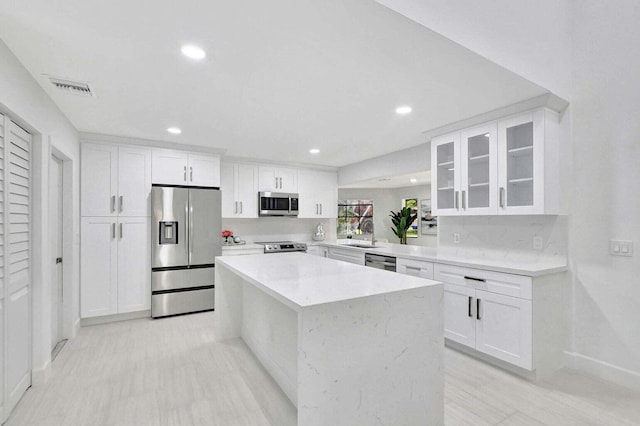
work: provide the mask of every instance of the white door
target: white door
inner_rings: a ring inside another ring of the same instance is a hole
[[[476,349],[497,358],[526,369],[531,369],[532,365],[532,308],[531,301],[514,297],[501,295],[480,290],[476,290],[477,304],[479,308],[477,316],[481,319],[477,321],[476,332]]]
[[[48,260],[50,266],[51,286],[51,340],[50,344],[52,352],[55,347],[63,338],[62,329],[63,286],[62,255],[63,246],[62,241],[62,187],[62,161],[54,156],[50,158],[49,171],[49,206],[48,210],[49,218],[49,237],[50,249]]]
[[[319,195],[321,182],[319,182],[316,171],[310,170],[300,169],[298,174],[299,182],[299,193],[300,197],[299,202],[299,218],[317,218],[320,214],[320,202],[318,197]]]
[[[461,214],[496,214],[497,210],[497,125],[493,123],[462,132],[460,140],[461,150],[460,158],[461,180],[460,194],[461,204]]]
[[[436,138],[431,141],[432,183],[432,199],[433,213],[435,216],[442,215],[455,215],[459,213],[460,209],[460,182],[461,178],[460,149],[460,134],[452,134]]]
[[[287,193],[298,193],[298,170],[293,168],[279,168],[277,173],[279,180],[279,191]]]
[[[118,192],[117,209],[120,216],[150,216],[151,167],[151,150],[142,148],[132,147],[118,147]]]
[[[157,184],[188,185],[188,154],[180,151],[161,149],[153,149],[152,156],[152,183]]]
[[[444,324],[445,328],[444,333],[445,338],[473,348],[475,347],[475,342],[476,336],[475,329],[477,320],[475,316],[475,290],[471,288],[467,287],[444,283]]]
[[[117,226],[115,218],[107,217],[82,217],[81,222],[81,314],[83,318],[113,314],[117,312]]]
[[[221,166],[221,212],[223,218],[231,218],[236,216],[238,212],[238,203],[236,196],[237,191],[235,185],[237,169],[238,165],[233,163],[223,163]]]
[[[220,158],[217,156],[189,154],[188,158],[189,168],[189,184],[194,186],[211,187],[220,187]]]
[[[117,305],[117,312],[122,313],[146,310],[150,309],[151,293],[151,286],[150,227],[150,218],[143,217],[137,218],[130,218],[120,217],[118,225],[118,242]]]
[[[81,148],[82,153],[81,164],[81,174],[82,178],[81,189],[81,216],[117,216],[116,194],[117,188],[117,154],[118,150],[117,146],[94,144],[83,144]]]
[[[5,414],[9,414],[31,383],[31,318],[30,249],[30,200],[31,195],[30,180],[30,147],[31,135],[12,122],[8,122],[5,140],[7,142],[3,151],[7,158],[4,159],[5,189],[4,195],[6,202],[3,210],[5,229],[5,254],[3,275],[5,282],[6,321],[5,360],[6,371],[5,384]]]
[[[277,175],[277,171],[275,167],[267,166],[259,166],[259,175],[258,179],[259,191],[275,192],[279,192],[281,191],[280,187],[279,176]]]
[[[319,190],[318,193],[319,217],[326,218],[337,218],[337,172],[318,171],[317,173]]]

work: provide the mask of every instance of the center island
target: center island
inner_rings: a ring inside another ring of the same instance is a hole
[[[280,253],[239,256],[216,257],[214,330],[217,342],[241,337],[298,410],[298,425],[443,425],[443,288],[441,283],[302,253]]]

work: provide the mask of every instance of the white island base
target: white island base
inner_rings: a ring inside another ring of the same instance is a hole
[[[297,408],[299,425],[443,425],[443,293],[442,284],[429,280],[401,275],[300,253],[279,254],[220,257],[216,259],[216,297],[214,319],[215,334],[218,341],[241,337]]]

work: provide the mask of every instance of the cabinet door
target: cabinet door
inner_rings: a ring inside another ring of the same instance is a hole
[[[461,204],[461,214],[496,214],[497,210],[497,125],[493,123],[462,132],[460,140],[461,162],[460,160],[461,180],[460,194]]]
[[[188,185],[188,154],[184,152],[171,150],[159,149],[153,149],[152,156],[152,183],[158,184]]]
[[[83,217],[81,224],[81,245],[82,249],[81,258],[81,317],[86,318],[117,313],[117,270],[118,266],[116,234],[116,219],[109,217]]]
[[[318,178],[318,174],[315,170],[300,169],[298,174],[299,182],[299,218],[316,218],[320,216],[319,184]]]
[[[525,214],[542,213],[544,209],[544,195],[543,191],[544,173],[544,111],[540,110],[499,121],[498,144],[499,203],[498,214]]]
[[[280,168],[276,171],[279,178],[279,191],[287,193],[298,193],[298,169],[292,168]]]
[[[258,191],[267,191],[278,192],[280,191],[279,178],[276,167],[266,166],[259,166]]]
[[[117,235],[117,257],[118,261],[117,284],[117,313],[122,313],[146,310],[150,309],[151,291],[151,281],[150,236],[150,219],[145,217],[121,217],[118,224]]]
[[[333,259],[356,264],[365,266],[365,253],[358,251],[346,249],[333,248],[329,248],[327,257]]]
[[[206,187],[220,187],[220,159],[218,156],[208,155],[189,154],[188,158],[189,168],[189,175],[188,179],[190,185]]]
[[[117,177],[118,171],[117,159],[118,147],[111,145],[89,144],[82,144],[81,171],[81,216],[116,216]]]
[[[242,164],[238,164],[237,168],[236,189],[237,193],[238,209],[237,217],[248,218],[258,218],[258,209],[257,205],[258,193],[256,185],[257,183],[257,167],[253,165]]]
[[[119,215],[135,217],[150,216],[151,167],[151,150],[142,148],[120,146],[118,152],[118,198],[117,202]]]
[[[445,215],[457,215],[460,210],[460,178],[461,174],[460,159],[460,134],[453,134],[435,138],[431,141],[432,199],[434,216]]]
[[[328,171],[317,171],[318,194],[317,196],[319,207],[319,217],[324,218],[337,218],[337,173]]]
[[[444,334],[445,338],[449,339],[472,348],[475,347],[476,334],[475,330],[476,326],[475,310],[474,301],[475,290],[471,288],[445,283],[444,284],[444,323],[445,327]]]
[[[476,290],[477,306],[479,310],[477,315],[480,319],[476,325],[476,349],[494,357],[529,370],[532,368],[532,306],[531,301],[513,297],[501,295],[480,290]]]
[[[233,163],[223,163],[221,166],[221,210],[223,218],[232,218],[236,216],[238,210],[237,197],[237,191],[235,183],[238,165]]]

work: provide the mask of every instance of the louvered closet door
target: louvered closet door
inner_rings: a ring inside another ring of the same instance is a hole
[[[4,212],[4,276],[6,288],[5,298],[6,302],[6,364],[5,413],[9,413],[30,384],[31,373],[30,336],[31,321],[30,308],[31,277],[30,270],[30,153],[31,137],[28,133],[12,122],[5,120],[9,131],[5,133],[4,163],[5,167],[3,184],[5,197]]]
[[[5,258],[4,253],[4,243],[5,239],[4,232],[4,167],[5,128],[5,117],[0,114],[0,423],[6,419],[7,415],[4,409],[5,399],[4,384],[5,372],[4,368],[5,366],[4,358],[6,313],[5,305],[6,307],[6,291],[4,273]]]

